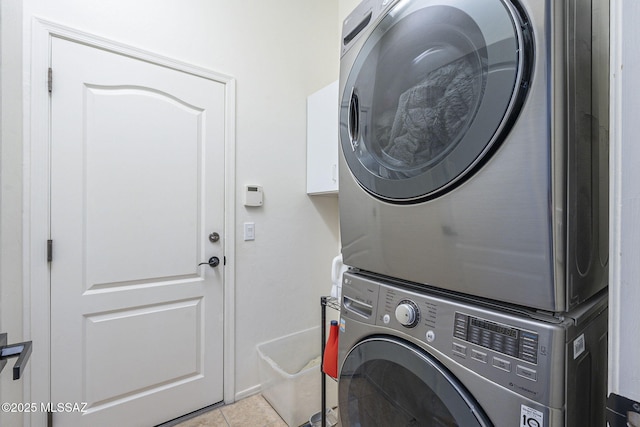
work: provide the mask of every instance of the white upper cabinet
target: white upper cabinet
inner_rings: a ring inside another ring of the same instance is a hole
[[[332,194],[338,194],[338,153],[339,123],[338,112],[339,108],[338,93],[338,80],[309,96],[307,100],[307,193],[311,195]]]

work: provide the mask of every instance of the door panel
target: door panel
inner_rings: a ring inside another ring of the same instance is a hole
[[[194,376],[203,371],[200,357],[201,337],[198,333],[201,320],[201,307],[200,300],[195,299],[191,301],[166,303],[148,307],[126,309],[108,313],[98,313],[86,316],[84,327],[87,336],[84,348],[86,356],[87,402],[105,403],[113,401],[133,393],[140,392],[150,387],[156,387]],[[144,346],[139,345],[140,338],[130,333],[130,330],[145,331]],[[113,357],[113,349],[121,350],[122,357]],[[153,361],[153,363],[131,363],[145,360]],[[170,345],[166,342],[169,333],[172,337]],[[154,325],[167,325],[167,328],[158,328]]]
[[[144,88],[85,88],[86,143],[85,150],[87,225],[87,264],[88,282],[93,286],[103,286],[149,278],[163,278],[195,274],[194,267],[200,259],[196,238],[202,233],[198,219],[202,203],[199,190],[202,172],[198,167],[204,141],[201,136],[202,110],[178,103],[167,94],[161,94]],[[150,264],[130,261],[149,257],[151,248],[155,262]],[[107,267],[116,264],[117,269]]]
[[[222,400],[223,310],[223,264],[215,268],[197,265],[212,256],[224,257],[223,239],[215,244],[208,240],[209,232],[224,232],[224,83],[77,43],[56,38],[52,42],[52,64],[55,86],[51,98],[51,238],[54,242],[54,258],[51,264],[51,394],[53,402],[87,402],[86,413],[54,413],[54,425],[75,426],[116,425],[155,425]]]

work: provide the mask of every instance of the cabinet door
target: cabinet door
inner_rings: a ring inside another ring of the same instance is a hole
[[[307,102],[307,194],[337,194],[338,190],[338,87],[338,80],[308,97]]]

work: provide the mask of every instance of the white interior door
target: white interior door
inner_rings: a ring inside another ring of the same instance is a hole
[[[51,99],[51,237],[53,244],[51,270],[51,398],[53,403],[86,403],[85,412],[54,412],[53,426],[151,426],[223,400],[224,128],[224,84],[181,71],[55,37],[51,44],[54,82]],[[220,266],[197,265],[213,256],[220,258]],[[212,243],[207,236],[214,231],[220,234],[220,240]]]

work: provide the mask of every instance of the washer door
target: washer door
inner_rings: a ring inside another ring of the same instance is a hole
[[[486,427],[492,424],[472,397],[453,375],[425,352],[407,343],[391,337],[376,337],[360,342],[348,353],[342,366],[339,381],[339,407],[342,426],[439,426]]]
[[[340,110],[340,135],[342,148],[348,165],[359,184],[376,197],[392,202],[410,203],[435,197],[463,182],[483,161],[509,130],[524,100],[529,77],[529,62],[532,52],[529,28],[516,8],[508,0],[401,0],[394,5],[370,32],[361,46],[345,83]]]

